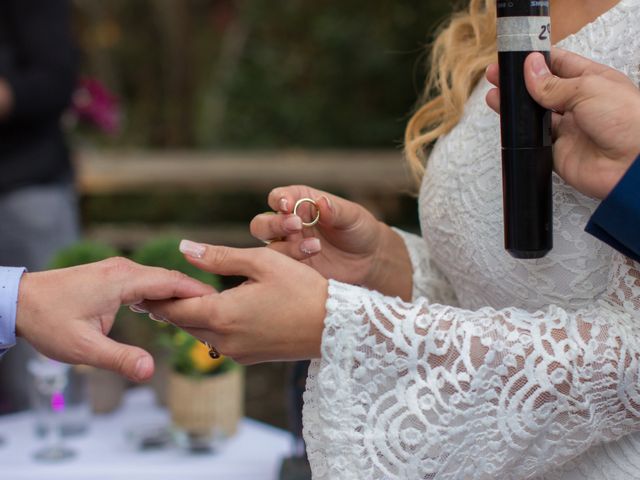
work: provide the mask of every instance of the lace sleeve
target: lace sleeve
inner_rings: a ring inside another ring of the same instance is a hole
[[[415,300],[421,298],[426,298],[432,303],[455,306],[458,305],[458,301],[451,285],[445,276],[435,264],[428,253],[424,240],[422,237],[394,228],[392,228],[403,240],[407,249],[412,264],[413,272],[413,287],[412,298]]]
[[[323,359],[312,362],[305,395],[304,423],[308,452],[315,479],[443,479],[534,478],[574,457],[595,444],[613,440],[640,428],[640,327],[640,266],[618,255],[611,271],[607,294],[588,308],[572,312],[553,306],[533,314],[514,308],[499,310],[487,308],[475,312],[419,301],[407,303],[352,286],[331,281],[322,347]]]

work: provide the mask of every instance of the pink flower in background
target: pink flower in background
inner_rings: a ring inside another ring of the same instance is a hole
[[[86,77],[81,79],[72,100],[71,113],[76,119],[78,123],[86,123],[99,129],[100,131],[109,135],[114,135],[119,132],[121,124],[121,113],[118,99],[98,79]]]

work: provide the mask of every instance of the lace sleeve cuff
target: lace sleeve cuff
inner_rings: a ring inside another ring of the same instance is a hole
[[[427,298],[432,303],[447,305],[457,306],[458,302],[452,287],[444,275],[433,262],[428,252],[427,246],[423,238],[395,228],[392,229],[404,240],[412,265],[413,271],[413,291],[412,296],[413,300],[420,298]]]

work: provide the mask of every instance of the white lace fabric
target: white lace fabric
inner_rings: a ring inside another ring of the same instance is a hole
[[[307,449],[315,479],[481,479],[568,478],[619,479],[640,478],[640,424],[640,267],[582,231],[597,202],[581,195],[554,177],[554,249],[544,260],[526,261],[511,259],[502,247],[502,209],[498,118],[483,104],[488,85],[482,81],[469,101],[461,123],[434,148],[420,195],[421,222],[424,239],[402,233],[413,265],[414,299],[409,303],[355,286],[330,281],[321,360],[312,361],[305,396],[304,420]],[[640,0],[624,0],[593,23],[559,45],[614,67],[638,80],[640,63]]]

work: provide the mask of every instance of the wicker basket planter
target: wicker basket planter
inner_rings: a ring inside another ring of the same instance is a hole
[[[200,378],[196,378],[173,372],[169,374],[168,397],[168,405],[174,426],[192,435],[203,436],[209,436],[215,431],[219,432],[226,436],[235,434],[238,424],[244,413],[244,377],[242,368],[236,367],[224,373]]]

